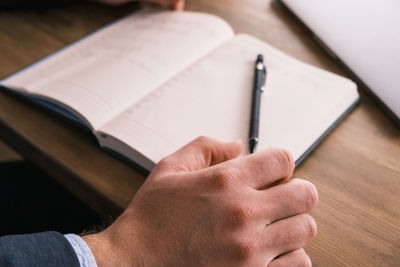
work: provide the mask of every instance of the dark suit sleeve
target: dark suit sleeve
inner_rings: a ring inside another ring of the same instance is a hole
[[[0,266],[57,266],[61,267],[64,266],[79,267],[80,265],[74,250],[66,238],[61,234],[57,232],[45,232],[41,233],[22,235],[12,235],[0,237]]]

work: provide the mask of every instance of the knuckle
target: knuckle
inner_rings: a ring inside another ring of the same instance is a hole
[[[247,240],[241,240],[237,241],[234,247],[234,254],[239,262],[246,262],[255,257],[255,256],[257,252],[257,245],[255,241]]]
[[[307,255],[309,254],[303,253],[301,263],[300,261],[300,266],[308,267],[312,267],[312,263],[310,257]]]
[[[214,177],[214,182],[217,188],[224,189],[228,188],[232,185],[241,177],[241,173],[240,169],[231,167],[221,167],[216,171],[216,175]]]
[[[242,226],[249,223],[249,222],[255,218],[256,214],[255,210],[251,207],[246,207],[248,206],[242,204],[238,204],[231,208],[230,211],[230,215],[229,213],[230,220],[234,226]]]
[[[303,215],[298,215],[297,220],[293,221],[288,231],[286,231],[282,240],[285,244],[296,242],[306,243],[310,240],[315,236],[317,232],[316,225],[314,219],[310,216],[306,214],[301,214]]]
[[[301,183],[301,192],[305,193],[304,194],[304,198],[305,208],[306,210],[310,210],[318,201],[318,195],[316,187],[311,183],[307,181],[305,181]]]
[[[311,267],[312,265],[312,263],[310,258],[304,250],[305,249],[301,249],[299,250],[291,253],[294,253],[294,255],[296,262],[296,266],[303,267]]]
[[[315,221],[310,215],[306,214],[304,214],[303,217],[303,230],[305,237],[307,237],[309,239],[313,238],[317,233],[317,227]]]
[[[165,168],[169,168],[173,165],[173,161],[170,156],[168,156],[163,158],[158,162],[157,167],[158,168],[164,169]]]
[[[195,142],[202,144],[208,144],[211,140],[212,142],[212,139],[206,136],[198,136],[195,140]]]
[[[293,158],[291,154],[291,153],[284,149],[277,149],[273,152],[275,152],[275,158],[277,162],[278,167],[282,169],[284,173],[283,174],[288,177],[290,177],[293,173],[293,172],[295,165]]]

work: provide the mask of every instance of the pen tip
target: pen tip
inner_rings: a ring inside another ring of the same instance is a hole
[[[263,62],[263,55],[259,54],[258,54],[257,58],[257,62]]]
[[[250,139],[249,142],[249,150],[250,154],[254,153],[256,150],[257,141],[254,139]]]

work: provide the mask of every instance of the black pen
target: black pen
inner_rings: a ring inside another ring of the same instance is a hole
[[[258,55],[255,64],[254,79],[251,109],[249,136],[248,142],[249,144],[249,150],[251,154],[255,152],[258,141],[259,124],[260,110],[261,94],[264,90],[264,87],[266,79],[266,68],[264,64],[262,55]]]

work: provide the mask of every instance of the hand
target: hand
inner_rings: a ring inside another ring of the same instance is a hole
[[[163,6],[169,6],[173,8],[173,10],[177,10],[176,11],[185,9],[184,8],[185,0],[141,0],[140,2],[146,3],[157,4]],[[114,5],[119,5],[134,1],[136,0],[94,0],[105,4]]]
[[[263,266],[310,266],[311,262],[302,248],[316,233],[316,225],[311,216],[305,214],[316,204],[318,197],[315,187],[309,182],[299,179],[289,180],[294,168],[293,159],[288,152],[278,149],[271,149],[236,159],[242,150],[240,142],[223,143],[201,136],[171,155],[161,160],[135,196],[123,214],[108,228],[100,233],[83,237],[91,249],[99,266]]]

